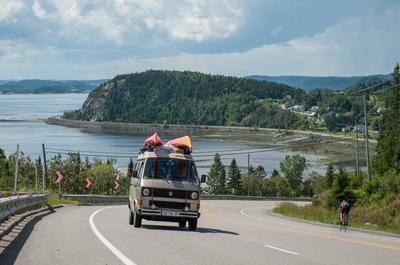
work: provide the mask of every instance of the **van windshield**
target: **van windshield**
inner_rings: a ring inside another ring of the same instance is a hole
[[[175,159],[148,159],[146,162],[145,168],[143,176],[145,178],[156,178],[163,179],[178,180],[197,181],[198,179],[197,171],[195,165],[192,161],[187,160]]]

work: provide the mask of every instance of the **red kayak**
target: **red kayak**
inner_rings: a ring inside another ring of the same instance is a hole
[[[163,141],[161,139],[158,135],[159,134],[155,133],[154,134],[145,140],[144,145],[145,148],[151,148],[151,149],[157,146],[163,145]]]

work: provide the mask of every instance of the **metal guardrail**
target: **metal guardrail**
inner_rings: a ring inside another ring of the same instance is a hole
[[[77,201],[82,204],[128,204],[128,196],[123,196],[101,195],[88,195],[66,194],[61,194],[61,198],[64,199]],[[275,197],[253,196],[248,196],[226,195],[202,195],[201,198],[203,200],[241,200],[264,201],[298,201],[311,202],[311,198],[295,197]]]
[[[206,200],[244,200],[265,201],[296,201],[311,202],[312,200],[311,198],[299,197],[276,197],[256,196],[251,196],[231,195],[203,195],[202,194],[201,199]]]
[[[29,194],[31,195],[20,195],[9,197],[0,198],[0,222],[9,216],[14,214],[23,210],[30,209],[37,206],[47,203],[47,194],[33,194],[35,195]]]
[[[66,200],[70,200],[77,201],[82,204],[101,204],[105,205],[112,204],[127,204],[128,202],[128,196],[123,196],[103,195],[98,195],[88,194],[84,195],[74,194],[60,194],[61,198]]]

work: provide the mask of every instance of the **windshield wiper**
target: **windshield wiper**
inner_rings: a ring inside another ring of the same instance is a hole
[[[167,174],[166,176],[162,176],[161,179],[162,179],[168,183],[169,183],[169,178]]]

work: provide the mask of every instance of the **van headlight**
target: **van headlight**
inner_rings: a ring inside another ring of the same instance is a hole
[[[149,196],[150,192],[148,188],[144,188],[142,191],[142,194],[145,196]]]
[[[192,192],[191,194],[191,198],[194,200],[196,200],[198,197],[198,193],[196,192]]]

